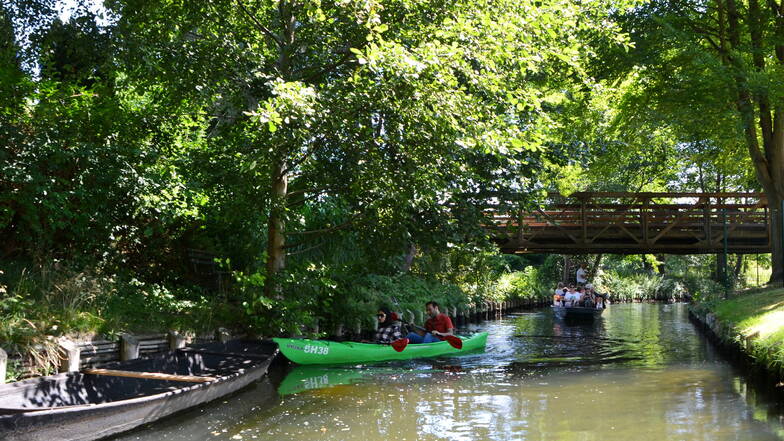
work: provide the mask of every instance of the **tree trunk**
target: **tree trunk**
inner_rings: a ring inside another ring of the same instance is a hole
[[[727,46],[722,59],[734,72],[733,76],[737,95],[736,108],[740,115],[746,143],[758,180],[764,189],[768,199],[771,231],[772,269],[770,283],[781,283],[784,279],[784,250],[782,243],[780,203],[784,190],[784,116],[782,106],[776,105],[771,109],[768,96],[760,92],[753,94],[749,84],[743,60],[733,52],[740,50],[741,39],[740,34],[744,28],[740,23],[740,17],[735,0],[726,0],[727,22],[727,40],[722,44]],[[758,54],[764,54],[766,43],[762,36],[759,4],[755,0],[751,0],[748,22],[745,28],[749,31],[754,69],[760,73],[765,67],[765,59]],[[779,43],[775,48],[778,64],[784,64],[784,50]],[[776,20],[775,34],[784,33],[784,21]],[[755,100],[758,107],[755,111]]]
[[[744,256],[743,254],[740,254],[736,255],[736,260],[733,273],[733,278],[736,282],[741,279],[740,278],[744,264]]]
[[[286,205],[288,177],[287,164],[288,151],[284,146],[277,154],[276,158],[271,167],[271,179],[270,212],[268,222],[268,232],[266,274],[264,289],[264,296],[270,297],[279,295],[278,275],[281,270],[285,268],[285,224],[284,220]],[[288,0],[280,0],[278,4],[281,32],[278,42],[279,57],[276,63],[276,67],[279,74],[284,80],[288,80],[292,77],[291,51],[294,41],[296,20],[293,14],[292,5]]]
[[[285,223],[284,221],[285,203],[287,192],[287,178],[284,161],[280,160],[272,166],[272,192],[270,200],[271,207],[268,222],[268,238],[267,249],[266,278],[264,288],[264,295],[269,298],[277,294],[277,277],[279,272],[285,268]]]
[[[400,268],[402,273],[406,273],[410,271],[415,257],[416,257],[418,251],[416,245],[413,243],[411,243],[407,252],[404,258],[403,263]]]
[[[562,282],[568,285],[569,284],[571,265],[571,260],[568,255],[563,255],[563,263]]]
[[[781,214],[780,210],[781,206],[781,198],[776,195],[768,192],[768,199],[770,216],[771,240],[771,257],[772,271],[769,283],[781,283],[784,279],[784,250],[782,247],[782,233]]]
[[[588,281],[592,282],[598,271],[599,267],[600,264],[603,257],[603,254],[597,254],[592,265],[589,270],[589,273],[587,279]]]

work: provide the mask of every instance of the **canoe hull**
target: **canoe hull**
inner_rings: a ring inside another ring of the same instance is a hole
[[[20,389],[25,390],[24,394],[45,397],[48,392],[43,389],[50,388],[49,394],[62,392],[67,382],[71,387],[95,376],[74,372],[3,385],[0,389],[0,418],[0,439],[11,441],[49,441],[63,439],[78,441],[96,440],[130,430],[141,425],[216,399],[239,390],[264,376],[278,351],[273,349],[263,358],[258,357],[239,370],[216,377],[215,381],[203,383],[162,382],[171,384],[168,391],[146,396],[91,405],[73,404],[49,410],[29,411],[14,413],[12,409],[2,405],[4,396],[9,397]],[[109,377],[105,380],[111,382],[119,388],[126,387],[133,382],[147,382],[156,380]]]
[[[454,348],[446,341],[422,344],[410,344],[401,352],[396,352],[390,345],[385,345],[350,342],[339,342],[320,340],[280,338],[272,339],[278,344],[281,351],[289,360],[302,365],[359,363],[445,356],[458,355],[471,351],[482,349],[486,346],[487,332],[463,338],[463,348],[459,350]]]
[[[556,317],[561,319],[576,320],[594,320],[600,317],[604,311],[604,309],[589,308],[581,307],[567,307],[553,306],[552,308]]]

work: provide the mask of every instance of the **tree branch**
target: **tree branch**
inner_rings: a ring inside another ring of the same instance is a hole
[[[287,256],[291,256],[307,252],[323,246],[325,242],[319,242],[319,243],[301,250],[293,251],[295,252],[290,252],[286,253]]]
[[[313,235],[324,234],[343,229],[351,225],[361,215],[357,214],[347,221],[341,224],[337,225],[333,227],[321,229],[296,232],[288,232],[287,235]]]
[[[269,38],[275,42],[279,48],[282,47],[281,41],[253,15],[246,9],[241,0],[237,0],[237,4],[245,15],[250,18],[257,28]]]
[[[309,196],[295,201],[287,204],[286,205],[287,208],[290,208],[301,205],[308,201],[316,198],[326,193],[327,193],[326,189],[322,191],[321,191]]]
[[[301,81],[308,83],[329,73],[333,71],[338,67],[348,62],[351,58],[351,52],[346,51],[341,58],[337,61],[324,67],[318,71],[311,74],[305,77],[301,78]]]

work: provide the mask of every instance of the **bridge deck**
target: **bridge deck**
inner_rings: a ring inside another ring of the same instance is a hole
[[[725,242],[728,253],[770,253],[769,212],[765,195],[757,193],[576,193],[568,197],[552,195],[542,208],[512,214],[494,213],[496,240],[504,253],[562,253],[575,254],[598,253],[635,254],[646,253],[695,254],[724,252]]]

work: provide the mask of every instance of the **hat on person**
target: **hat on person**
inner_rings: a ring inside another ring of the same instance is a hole
[[[585,286],[586,289],[592,289],[593,287],[594,286],[590,283],[587,283]]]

